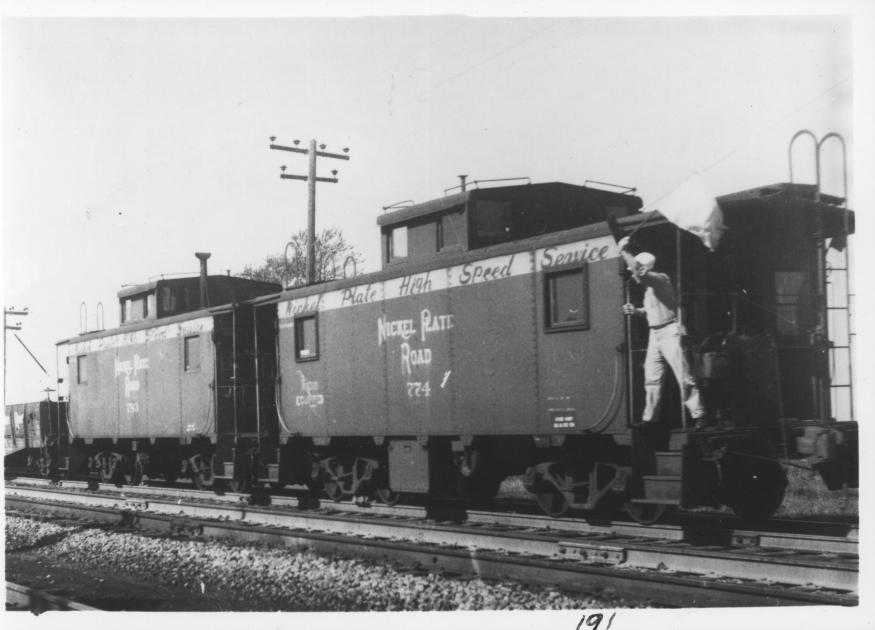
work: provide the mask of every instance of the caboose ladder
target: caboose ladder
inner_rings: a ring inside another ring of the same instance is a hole
[[[845,141],[839,133],[831,132],[818,139],[811,131],[804,129],[797,132],[789,143],[788,154],[790,182],[793,183],[793,165],[792,154],[794,142],[801,136],[809,136],[813,141],[816,180],[815,189],[815,202],[821,202],[821,151],[826,141],[834,139],[840,142],[842,154],[843,189],[841,206],[844,210],[843,233],[840,238],[834,238],[830,250],[818,243],[821,269],[826,271],[823,277],[817,279],[826,286],[826,328],[831,338],[829,349],[830,404],[831,416],[839,420],[854,420],[853,387],[853,342],[855,335],[851,311],[854,295],[851,288],[849,226],[849,212],[847,208],[847,155]],[[830,419],[824,416],[822,420]]]

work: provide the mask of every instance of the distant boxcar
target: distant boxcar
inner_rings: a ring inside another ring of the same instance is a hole
[[[4,423],[5,462],[7,467],[20,467],[39,468],[41,460],[46,465],[46,456],[60,442],[67,442],[67,403],[48,400],[41,401],[7,405]]]

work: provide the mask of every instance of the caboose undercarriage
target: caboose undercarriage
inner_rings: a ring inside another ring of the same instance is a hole
[[[811,425],[788,425],[768,439],[756,427],[690,431],[655,424],[634,428],[629,435],[549,436],[452,436],[381,438],[293,438],[266,453],[244,444],[233,468],[222,463],[215,445],[205,438],[182,444],[177,440],[73,440],[68,446],[48,440],[42,448],[26,452],[28,466],[49,478],[89,478],[101,483],[139,485],[144,479],[191,480],[196,487],[245,491],[258,484],[277,489],[287,486],[305,486],[313,493],[336,501],[362,497],[393,505],[404,494],[416,494],[435,499],[464,499],[479,507],[491,503],[505,478],[520,477],[522,485],[547,515],[560,516],[571,510],[609,517],[622,507],[638,522],[653,523],[670,508],[727,507],[745,520],[769,518],[781,504],[787,482],[784,468],[775,453],[806,457],[814,469],[819,470],[830,488],[858,484],[851,474],[857,434],[850,425],[838,429]]]

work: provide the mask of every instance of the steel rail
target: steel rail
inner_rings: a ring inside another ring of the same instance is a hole
[[[802,552],[851,555],[858,555],[858,527],[849,526],[843,535],[816,535],[794,532],[754,530],[727,525],[716,527],[706,523],[700,527],[672,524],[641,525],[636,523],[613,521],[598,522],[571,518],[552,518],[543,515],[467,510],[463,516],[464,523],[472,526],[527,529],[579,534],[626,537],[693,543],[700,545],[737,546],[790,550]],[[228,492],[221,494],[206,490],[138,486],[121,488],[105,487],[104,491],[134,503],[138,498],[160,500],[163,496],[178,500],[249,505],[253,499],[252,495]],[[416,506],[387,506],[379,504],[362,505],[349,502],[337,503],[323,500],[318,509],[329,512],[424,520],[429,517],[428,509]],[[65,481],[53,486],[40,479],[16,480],[9,487],[27,486],[41,488],[87,489],[87,482]],[[271,505],[281,508],[293,508],[304,507],[300,497],[274,495],[270,496]]]
[[[99,611],[99,608],[92,607],[70,599],[62,597],[23,585],[6,581],[6,600],[7,610],[24,610],[38,614],[48,611]]]
[[[811,585],[843,593],[854,600],[857,588],[858,563],[856,558],[827,557],[780,550],[713,547],[694,547],[683,542],[646,540],[604,535],[583,535],[566,532],[534,532],[527,528],[491,528],[461,525],[440,525],[409,518],[387,516],[367,518],[345,514],[315,514],[311,512],[257,508],[243,505],[215,505],[83,495],[52,496],[52,491],[18,490],[13,495],[7,494],[7,505],[15,505],[15,498],[48,509],[63,509],[58,500],[78,502],[116,512],[116,519],[137,523],[144,518],[162,516],[182,522],[197,522],[196,530],[217,522],[231,522],[246,528],[269,527],[321,535],[339,536],[360,544],[365,540],[394,540],[393,544],[410,543],[437,548],[466,548],[472,553],[490,553],[565,562],[572,561],[580,565],[610,565],[618,569],[650,572],[682,574],[803,586]]]

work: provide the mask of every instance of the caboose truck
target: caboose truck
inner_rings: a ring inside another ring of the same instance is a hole
[[[778,184],[720,198],[728,230],[717,252],[708,252],[697,238],[667,222],[658,212],[640,213],[641,201],[631,191],[550,183],[472,189],[382,215],[383,269],[373,274],[288,291],[254,300],[255,318],[265,324],[255,353],[266,365],[277,366],[281,379],[260,371],[261,396],[262,423],[278,423],[280,447],[261,469],[273,485],[305,483],[335,499],[370,493],[390,502],[400,493],[466,494],[478,503],[493,499],[503,478],[518,474],[546,513],[559,516],[570,507],[610,510],[622,503],[641,522],[653,521],[668,506],[726,505],[751,518],[770,516],[781,502],[787,479],[777,458],[792,456],[803,445],[822,467],[856,458],[854,424],[837,431],[830,422],[828,352],[825,325],[823,239],[845,240],[854,218],[838,198],[817,194],[811,185]],[[628,326],[621,313],[627,278],[609,220],[653,254],[680,286],[684,321],[697,359],[697,373],[716,426],[697,433],[687,424],[674,388],[668,385],[659,422],[639,429],[630,425],[642,413],[642,366],[647,331]],[[832,483],[853,482],[853,466],[832,477]],[[276,334],[266,324],[278,319]]]

